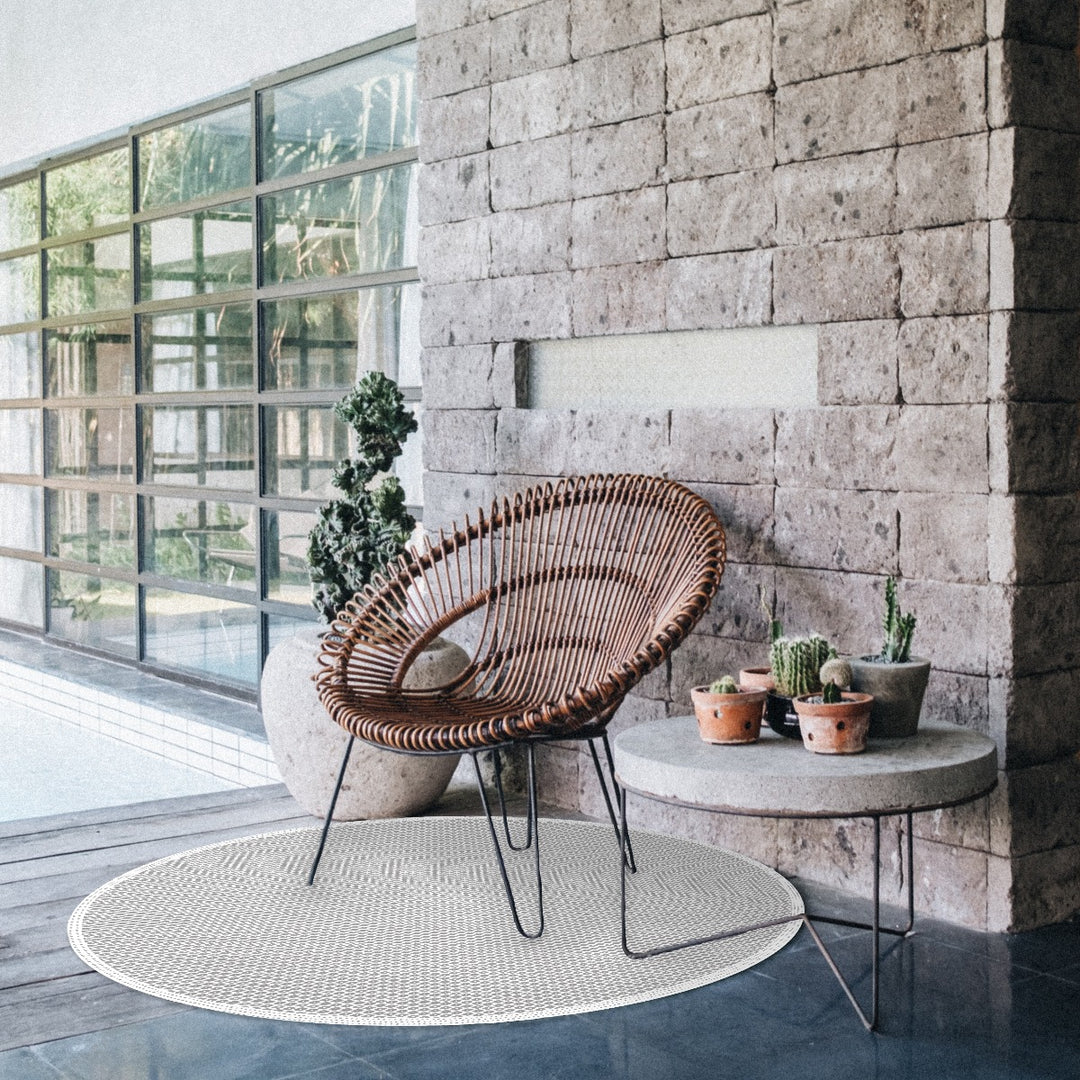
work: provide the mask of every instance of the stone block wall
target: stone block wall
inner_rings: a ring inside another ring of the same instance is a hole
[[[915,649],[935,662],[925,713],[990,733],[1000,747],[1001,784],[988,800],[919,821],[917,898],[923,910],[977,927],[1020,928],[1066,917],[1080,902],[1080,733],[1075,697],[1080,684],[1080,484],[1080,279],[1073,264],[1080,232],[1080,93],[1076,0],[626,0],[419,0],[422,332],[425,388],[426,523],[437,528],[499,493],[554,476],[597,471],[662,472],[709,498],[728,529],[730,559],[714,609],[665,668],[649,677],[621,709],[613,728],[688,711],[690,686],[766,657],[762,589],[789,632],[822,631],[844,652],[876,651],[885,576],[900,575],[902,603],[919,614]],[[651,412],[527,409],[528,341],[798,323],[818,326],[818,405],[809,409],[665,408],[661,386]],[[745,850],[789,872],[866,891],[868,830],[850,823],[758,822],[645,806],[639,821]],[[544,797],[596,814],[601,808],[587,759],[575,749],[552,749],[544,761]],[[889,850],[893,895],[901,895],[898,837]]]

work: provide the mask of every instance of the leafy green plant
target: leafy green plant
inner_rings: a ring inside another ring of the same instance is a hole
[[[778,694],[787,697],[792,697],[819,692],[822,688],[819,673],[823,664],[837,655],[836,651],[825,638],[815,634],[801,638],[780,637],[773,642],[770,651],[770,666]]]
[[[335,470],[332,483],[344,494],[323,507],[310,534],[307,558],[314,591],[313,604],[328,624],[351,597],[404,551],[416,521],[406,510],[404,492],[396,475],[386,475],[409,435],[417,429],[417,421],[404,404],[403,396],[394,381],[378,372],[370,372],[335,406],[336,415],[356,433],[355,457],[341,461]]]
[[[882,661],[890,663],[905,663],[909,661],[912,639],[917,620],[913,613],[902,613],[898,604],[896,580],[890,576],[887,580],[885,588],[885,612],[883,621],[884,641],[881,654]]]

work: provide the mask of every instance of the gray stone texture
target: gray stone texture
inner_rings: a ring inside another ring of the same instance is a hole
[[[490,104],[490,87],[484,86],[446,97],[422,99],[419,109],[419,134],[420,160],[425,163],[482,152],[487,148]]]
[[[710,610],[695,629],[695,634],[751,642],[758,646],[761,639],[763,622],[760,607],[759,589],[763,585],[758,566],[728,561],[714,602]],[[711,677],[702,682],[712,682]]]
[[[738,408],[727,410],[673,409],[670,414],[671,477],[682,482],[736,483],[759,485],[773,481],[774,439],[774,419],[771,410]]]
[[[932,406],[910,405],[900,411],[897,456],[897,475],[906,491],[985,493],[989,491],[987,440],[987,407],[983,405],[952,405]]]
[[[956,224],[986,218],[988,203],[988,179],[989,137],[986,133],[903,146],[897,151],[896,166],[897,193],[896,222],[899,229],[912,229]]]
[[[481,153],[423,165],[419,178],[420,202],[420,224],[425,226],[452,222],[482,216],[490,212],[490,192],[487,154]]]
[[[781,411],[777,413],[776,442],[776,477],[778,488],[840,489],[889,491],[897,490],[901,464],[898,442],[902,414],[898,408],[889,406],[861,406]]]
[[[1080,313],[1034,312],[992,312],[990,317],[989,356],[991,397],[996,400],[1065,401],[1080,399]]]
[[[417,75],[418,90],[422,99],[429,99],[475,89],[490,82],[491,41],[486,23],[475,23],[429,37],[418,52]]]
[[[562,135],[524,143],[517,143],[491,151],[489,155],[489,171],[492,209],[496,211],[510,210],[569,200],[571,196],[571,135]]]
[[[823,324],[818,330],[818,400],[821,405],[891,404],[898,402],[898,333],[903,324],[895,320],[867,320]]]
[[[766,13],[770,10],[769,0],[662,0],[663,29],[666,36],[672,36],[689,30],[698,29],[718,23],[741,17]]]
[[[668,38],[666,42],[668,107],[673,110],[683,109],[719,99],[768,90],[771,84],[771,62],[772,28],[770,16],[762,14],[730,21]]]
[[[979,584],[988,581],[988,496],[979,494],[933,493],[904,492],[899,495],[899,569],[905,579],[929,578],[933,580]]]
[[[772,246],[776,208],[773,197],[771,170],[745,172],[671,184],[668,188],[668,253],[674,257]]]
[[[665,283],[665,267],[663,262],[650,262],[601,267],[575,271],[572,283],[573,326],[574,335],[583,337],[619,333],[648,333],[662,331],[666,326]]]
[[[658,115],[574,132],[571,145],[571,185],[573,197],[578,199],[654,185],[661,182],[665,159],[664,120]]]
[[[537,140],[563,133],[571,129],[574,106],[573,85],[570,68],[564,66],[530,73],[494,84],[491,91],[490,140],[493,146],[502,146],[511,143]]]
[[[990,296],[990,306],[995,309],[1076,310],[1080,307],[1080,278],[1074,272],[1075,254],[1080,238],[1080,224],[1026,220],[1012,221],[995,221],[990,224],[993,287]]]
[[[667,329],[684,330],[763,325],[769,322],[772,311],[773,271],[773,255],[765,250],[669,259],[665,264],[667,283]]]
[[[420,331],[422,345],[427,346],[485,343],[491,340],[491,282],[466,280],[439,285],[427,285],[422,288]]]
[[[626,0],[615,6],[604,0],[570,0],[572,27],[572,51],[575,58],[613,52],[640,43],[659,39],[661,35],[660,0]]]
[[[1072,50],[1033,45],[1014,40],[992,41],[988,46],[988,66],[987,113],[990,127],[1027,126],[1073,133],[1080,132],[1080,83],[1076,71],[1076,56]]]
[[[990,277],[988,227],[976,222],[955,226],[907,232],[900,237],[899,258],[903,276],[900,292],[901,307],[905,317],[974,313],[986,311],[989,301]]]
[[[424,413],[424,465],[426,469],[464,473],[494,473],[496,413],[488,410],[445,410],[431,409]]]
[[[489,26],[490,38],[490,68],[492,81],[497,82],[549,68],[563,66],[570,61],[570,42],[568,8],[566,0],[544,0],[491,19]]]
[[[435,3],[430,0],[421,0],[417,5],[416,18],[417,35],[419,39],[429,38],[453,30],[458,29],[488,17],[487,4],[482,0],[439,0]]]
[[[666,254],[665,193],[663,188],[645,188],[637,191],[611,194],[573,202],[571,226],[573,233],[572,265],[577,268],[657,260]]]
[[[488,277],[491,269],[490,217],[477,217],[423,227],[419,250],[418,268],[422,280],[430,285],[449,284],[463,280],[481,280]]]
[[[665,112],[665,63],[663,45],[657,41],[616,52],[583,59],[572,66],[573,113],[575,128],[611,123]]]
[[[424,349],[422,356],[422,366],[425,409],[476,409],[517,407],[524,395],[527,375],[525,349],[513,342],[493,346],[489,344]]]
[[[570,206],[565,203],[556,203],[511,213],[498,213],[491,216],[490,223],[491,255],[491,277],[504,277],[539,274],[568,269],[570,258]]]
[[[1080,136],[1024,127],[1011,127],[990,132],[989,177],[989,213],[992,218],[1035,219],[1064,222],[1080,220]]]
[[[759,578],[771,560],[773,545],[773,506],[776,489],[770,484],[722,483],[708,483],[695,480],[692,485],[693,489],[710,503],[725,528],[728,562],[753,563]],[[764,632],[759,625],[759,637]]]
[[[990,411],[995,445],[1009,448],[995,462],[993,477],[995,490],[1009,493],[1064,494],[1075,492],[1080,471],[1080,426],[1077,422],[1076,404],[1058,403],[1015,403],[992,406]]]
[[[995,730],[991,732],[1003,748],[1005,768],[1016,768],[1055,761],[1073,752],[1080,739],[1080,712],[1060,708],[1063,701],[1075,700],[1080,690],[1080,671],[1073,668],[1018,678],[990,679],[989,690],[991,715]]]
[[[523,339],[565,338],[570,336],[571,304],[571,276],[568,271],[501,278],[491,281],[491,307],[493,328],[501,340]]]
[[[988,395],[988,318],[983,315],[909,319],[901,324],[897,346],[899,366],[899,383],[904,402],[912,404],[984,403]]]
[[[771,167],[775,161],[773,130],[773,98],[767,93],[742,95],[671,113],[667,118],[667,158],[668,178],[673,181]]]

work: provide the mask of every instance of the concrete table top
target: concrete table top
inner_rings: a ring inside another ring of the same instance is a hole
[[[996,744],[984,735],[944,722],[925,721],[913,737],[870,740],[866,752],[853,755],[825,755],[808,752],[801,742],[764,731],[759,742],[737,745],[714,745],[701,741],[693,715],[649,722],[620,733],[613,742],[617,781],[629,790],[654,799],[728,813],[785,817],[844,817],[877,816],[934,809],[965,802],[990,792],[997,780]]]

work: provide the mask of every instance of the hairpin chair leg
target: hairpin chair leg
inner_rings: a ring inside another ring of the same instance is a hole
[[[588,743],[596,773],[611,822],[621,849],[624,842],[626,865],[631,872],[636,872],[636,865],[629,835],[623,837],[616,812],[604,776],[603,769],[595,745],[595,738],[589,738]],[[604,747],[614,795],[616,801],[620,800],[620,788],[616,780],[612,753],[606,730],[600,737]]]
[[[343,783],[355,736],[350,736],[346,745],[335,787],[332,795],[323,826],[317,851],[310,869],[307,884],[312,885],[323,853],[337,800]]]
[[[492,756],[494,779],[499,801],[506,843],[510,850],[515,851],[528,850],[532,843],[533,832],[531,816],[527,818],[526,838],[521,845],[515,845],[511,837],[508,819],[506,802],[502,780],[502,762],[500,748],[496,747],[492,751]]]
[[[528,827],[533,855],[538,913],[538,925],[535,931],[529,933],[523,928],[506,868],[504,857],[483,781],[476,752],[470,752],[474,765],[479,791],[495,852],[499,870],[516,929],[524,938],[535,939],[540,937],[544,928],[544,916],[538,824],[538,807],[535,770],[535,752],[533,744],[529,743],[527,747],[528,779]]]

